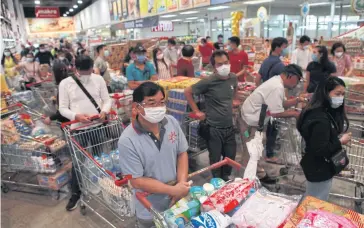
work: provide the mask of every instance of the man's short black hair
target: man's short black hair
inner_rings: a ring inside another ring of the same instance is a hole
[[[236,36],[232,36],[234,37],[230,37],[228,40],[232,43],[236,44],[238,47],[240,44],[240,38]]]
[[[211,38],[210,36],[206,36],[206,40],[208,39],[212,39]]]
[[[194,53],[194,51],[195,51],[193,46],[189,45],[185,45],[182,49],[182,53],[183,57],[192,57]]]
[[[165,93],[163,88],[159,85],[153,82],[145,82],[141,84],[134,90],[133,95],[133,102],[140,103],[147,97],[155,96],[159,91],[162,92],[163,96],[164,97],[165,97]]]
[[[61,50],[60,49],[57,53],[57,55],[64,54],[65,54],[65,52]]]
[[[265,39],[265,42],[269,42],[269,39]]]
[[[315,37],[314,42],[318,42],[318,41]]]
[[[179,44],[180,45],[185,45],[185,42],[184,41],[180,41]]]
[[[223,38],[223,36],[224,35],[220,34],[219,33],[218,38]]]
[[[293,76],[298,76],[300,80],[303,76],[302,72],[302,68],[299,65],[295,64],[290,64],[286,66],[285,66],[282,73],[286,75],[288,79],[289,78]]]
[[[79,55],[81,56],[77,56],[75,62],[76,69],[83,71],[89,70],[92,69],[94,63],[91,57],[84,55]]]
[[[210,61],[213,67],[214,65],[215,67],[215,57],[219,56],[218,57],[225,55],[229,61],[229,56],[227,52],[223,50],[217,50],[215,51],[214,51],[210,59]]]
[[[207,42],[208,41],[204,38],[202,38],[201,41],[202,44],[206,44]]]
[[[307,35],[303,35],[300,39],[299,41],[301,45],[302,44],[305,43],[307,40],[307,42],[311,42],[310,36],[309,38]]]
[[[168,44],[175,45],[176,45],[176,43],[175,39],[171,38],[168,39]]]
[[[99,45],[98,45],[96,49],[97,53],[101,53],[99,52],[105,47],[107,46],[103,44]]]
[[[45,44],[41,44],[40,43],[39,48],[44,48],[45,46]]]
[[[334,57],[335,53],[335,51],[337,48],[342,47],[344,52],[346,52],[346,50],[345,45],[341,42],[338,42],[334,43],[331,49],[331,53]]]
[[[288,44],[288,40],[285,38],[281,37],[277,37],[273,39],[271,45],[271,51],[276,51],[274,50],[278,47],[279,48],[284,44]]]

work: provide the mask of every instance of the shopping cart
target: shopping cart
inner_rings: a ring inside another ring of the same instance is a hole
[[[57,112],[56,102],[58,91],[57,85],[53,81],[49,80],[48,80],[40,82],[27,84],[27,87],[31,89],[33,92],[34,97],[37,102],[39,102],[37,106],[38,110],[48,116],[52,115],[53,114]]]
[[[71,154],[73,162],[73,168],[76,173],[77,179],[82,193],[81,198],[81,214],[86,215],[86,207],[90,209],[107,223],[114,227],[113,223],[106,218],[101,212],[102,209],[106,209],[120,221],[125,221],[125,219],[134,215],[134,203],[132,200],[132,193],[127,181],[131,179],[131,175],[123,176],[121,180],[116,178],[120,171],[119,158],[117,146],[117,142],[124,128],[124,126],[117,117],[116,113],[114,112],[104,121],[98,120],[98,115],[91,118],[93,122],[88,124],[80,123],[76,120],[61,125],[71,148]]]
[[[227,165],[231,166],[239,172],[241,177],[243,176],[244,169],[243,168],[240,164],[228,158],[225,158],[225,159],[219,162],[192,173],[188,175],[188,179],[192,181],[193,185],[198,185],[202,186],[206,181],[206,180],[199,178],[199,175],[208,171]],[[143,192],[136,192],[136,197],[145,208],[149,210],[153,217],[154,222],[157,228],[167,228],[169,227],[164,217],[162,212],[158,211],[147,198],[147,197],[152,194],[149,193]],[[170,182],[169,185],[171,185],[175,184],[175,182]]]
[[[197,120],[195,116],[191,113],[185,117],[184,129],[186,129],[185,133],[188,141],[189,147],[189,151],[193,152],[193,155],[196,156],[202,153],[207,151],[207,144],[205,140],[199,135],[199,128],[200,120]]]
[[[11,111],[7,117],[1,120],[1,145],[2,175],[1,186],[4,193],[9,191],[8,185],[19,187],[25,187],[28,189],[20,189],[24,191],[38,192],[38,190],[48,190],[55,199],[60,199],[61,189],[67,182],[68,178],[67,169],[67,165],[70,161],[69,152],[66,141],[54,133],[34,135],[33,129],[34,123],[33,117],[39,117],[37,115],[27,112],[27,108],[23,105],[19,103],[8,107]],[[59,174],[64,174],[63,180],[53,185],[49,180]]]
[[[132,91],[126,91],[123,93],[118,93],[110,94],[110,96],[112,99],[113,100],[112,109],[116,110],[119,118],[125,124],[129,124],[132,117],[132,104],[133,100],[132,95],[133,94]]]

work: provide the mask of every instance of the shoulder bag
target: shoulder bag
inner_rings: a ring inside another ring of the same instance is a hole
[[[72,74],[72,77],[77,84],[84,93],[88,98],[90,101],[95,107],[98,112],[101,113],[101,109],[97,103],[87,90],[85,88],[76,76]]]

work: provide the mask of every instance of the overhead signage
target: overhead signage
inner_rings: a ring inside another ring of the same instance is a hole
[[[210,0],[194,0],[194,7],[197,7],[210,5]]]
[[[308,2],[304,2],[301,7],[301,14],[304,18],[305,17],[309,14],[310,8],[310,6]]]
[[[179,10],[188,9],[193,7],[193,3],[192,0],[179,0]]]
[[[260,7],[257,12],[257,16],[260,21],[263,21],[267,19],[267,9],[264,7]]]
[[[229,3],[233,1],[231,0],[211,0],[211,5],[220,4]]]
[[[36,18],[59,18],[60,16],[59,8],[57,7],[35,7],[35,12]]]
[[[159,21],[158,25],[157,26],[153,26],[151,29],[152,32],[167,32],[172,31],[174,30],[173,23],[170,21]]]
[[[156,26],[158,26],[158,16],[151,16],[153,17],[143,18],[141,19],[124,22],[112,25],[111,28],[113,30],[121,30],[139,28],[146,28]]]

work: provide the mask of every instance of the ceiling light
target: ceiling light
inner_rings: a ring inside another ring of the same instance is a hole
[[[206,9],[208,10],[212,10],[210,11],[225,9],[230,8],[230,6],[214,6],[216,7],[210,7]]]
[[[35,0],[34,3],[36,4],[40,4],[40,0]]]
[[[351,5],[342,5],[343,8],[347,8],[351,7]],[[340,8],[340,6],[336,6],[335,8]]]
[[[332,3],[329,2],[320,2],[316,3],[309,3],[310,8],[311,6],[315,6],[328,5]],[[302,5],[303,4],[299,5],[302,6]]]
[[[63,14],[64,17],[68,16],[66,15],[68,14]]]
[[[190,17],[185,19],[189,20],[194,20],[199,18],[197,17]]]
[[[186,12],[182,12],[179,14],[184,15],[185,15],[197,13],[200,11],[187,11]]]
[[[275,0],[258,0],[254,1],[248,1],[242,3],[244,4],[251,5],[265,3],[272,2]]]
[[[178,22],[183,20],[181,19],[175,19],[170,21],[174,22]]]
[[[71,9],[68,10],[71,12],[75,11],[71,8]]]
[[[78,0],[77,2],[78,4],[82,4],[84,2],[82,0]]]
[[[169,14],[171,15],[165,15],[159,16],[162,18],[168,18],[175,17],[178,15]]]
[[[78,5],[74,5],[73,8],[76,8],[74,9],[78,8]]]

